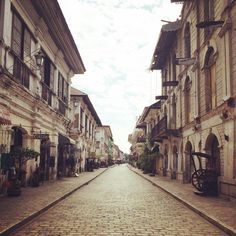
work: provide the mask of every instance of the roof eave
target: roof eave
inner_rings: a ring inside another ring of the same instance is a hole
[[[74,74],[83,74],[86,70],[79,52],[72,35],[67,24],[63,14],[57,0],[52,1],[42,0],[30,0],[38,13],[44,20],[48,27],[50,34],[58,48],[62,51],[66,62],[72,70],[73,70]]]

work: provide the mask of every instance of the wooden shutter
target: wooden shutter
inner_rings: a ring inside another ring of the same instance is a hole
[[[53,64],[51,62],[50,69],[50,86],[49,86],[52,91],[54,91],[54,76],[55,68]]]
[[[68,84],[64,78],[63,81],[64,79],[63,92],[63,101],[67,102],[68,98]]]
[[[211,89],[211,100],[212,108],[215,108],[216,106],[216,71],[214,70],[216,70],[215,66],[216,68],[215,64],[213,64],[210,69],[210,73]]]
[[[31,36],[29,31],[25,28],[24,33],[24,43],[23,48],[24,46],[24,58],[28,56],[30,57],[31,53]]]
[[[13,14],[12,34],[12,49],[16,54],[18,56],[21,58],[23,57],[22,52],[22,40],[23,30],[22,23],[19,18],[18,18],[16,14]]]
[[[63,84],[63,78],[61,74],[60,73],[59,71],[58,76],[58,95],[61,99],[62,98]]]
[[[78,128],[79,122],[79,114],[78,113],[74,115],[74,120],[75,118],[74,123],[73,127],[75,128]]]

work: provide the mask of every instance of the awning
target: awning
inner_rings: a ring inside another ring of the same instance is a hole
[[[65,136],[61,134],[59,134],[58,137],[58,143],[62,145],[75,145],[76,143],[76,141],[75,140]]]
[[[7,111],[7,108],[4,106],[0,104],[0,125],[11,125],[10,113],[8,109]]]

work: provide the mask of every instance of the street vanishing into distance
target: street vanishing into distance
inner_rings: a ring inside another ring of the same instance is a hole
[[[161,190],[130,170],[126,164],[122,164],[110,168],[105,172],[89,184],[80,189],[73,194],[26,225],[10,235],[17,236],[27,235],[38,236],[69,236],[86,235],[90,236],[99,235],[109,235],[142,236],[146,235],[169,236],[185,236],[189,235],[194,236],[222,236],[226,234],[183,205],[168,194]]]

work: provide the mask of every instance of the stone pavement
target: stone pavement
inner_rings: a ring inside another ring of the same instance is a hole
[[[136,173],[149,181],[166,192],[170,194],[175,198],[210,222],[218,227],[229,235],[236,236],[236,201],[227,199],[222,197],[209,197],[201,196],[194,194],[194,187],[190,184],[184,184],[177,180],[171,180],[167,177],[156,176],[154,177],[150,176],[147,174],[143,174],[141,170],[133,167],[129,166],[130,169]]]
[[[22,188],[21,196],[17,197],[0,196],[0,235],[7,235],[13,230],[19,227],[35,217],[48,209],[68,196],[74,192],[78,189],[87,184],[101,174],[107,169],[105,168],[101,168],[91,172],[84,172],[78,175],[80,177],[74,177],[62,178],[61,180],[53,181],[52,182],[48,181],[36,188],[29,187],[25,188]]]

